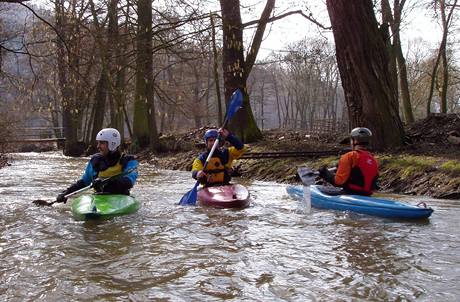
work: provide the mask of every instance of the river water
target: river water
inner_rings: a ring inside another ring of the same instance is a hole
[[[38,207],[30,203],[35,199],[53,200],[58,193],[81,175],[87,159],[67,158],[57,153],[26,153],[12,155],[11,166],[0,169],[0,301],[217,301],[222,300],[245,301],[460,301],[460,243],[459,226],[460,206],[458,201],[424,200],[436,210],[428,221],[412,222],[394,221],[349,213],[317,210],[307,213],[303,204],[292,199],[286,194],[285,185],[265,182],[246,183],[251,195],[251,207],[241,210],[228,210],[177,206],[178,200],[195,184],[188,172],[158,170],[151,166],[141,165],[137,184],[132,193],[143,203],[139,212],[105,221],[76,221],[72,218],[68,203],[47,207]]]

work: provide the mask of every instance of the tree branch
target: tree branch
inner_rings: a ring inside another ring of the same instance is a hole
[[[22,0],[6,0],[7,2],[11,1],[15,1],[26,8],[30,11],[31,11],[33,15],[46,24],[55,32],[57,36],[62,42],[67,50],[68,53],[70,53],[70,50],[66,43],[66,42],[61,36],[59,32],[53,25],[43,18],[36,13],[32,8],[21,2],[20,1]],[[2,1],[6,1],[4,0],[0,0],[0,2]],[[25,0],[23,1],[27,1],[29,0]]]
[[[276,21],[277,20],[284,18],[291,15],[298,14],[299,14],[316,25],[325,30],[332,30],[331,26],[325,26],[318,21],[314,19],[311,15],[309,16],[302,12],[302,10],[298,10],[296,11],[292,11],[276,16],[272,17],[268,19],[267,23]],[[243,24],[243,27],[246,27],[260,23],[260,19],[257,20],[255,20],[247,22]]]

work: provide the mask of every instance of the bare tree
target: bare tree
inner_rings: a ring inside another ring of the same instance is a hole
[[[401,1],[397,0],[393,0],[393,13],[391,10],[390,4],[388,0],[382,0],[382,8],[383,22],[389,24],[392,34],[391,56],[390,56],[391,60],[395,59],[398,67],[399,88],[401,93],[401,99],[404,117],[406,122],[410,124],[414,122],[414,117],[411,104],[408,84],[406,62],[402,51],[400,35],[401,22],[401,18],[406,0]]]
[[[430,85],[430,93],[428,97],[427,108],[426,106],[427,116],[431,111],[431,105],[435,84],[440,76],[439,92],[440,96],[440,108],[442,113],[447,113],[447,94],[449,78],[449,67],[447,53],[448,34],[453,21],[453,13],[458,8],[457,4],[457,0],[453,0],[451,4],[443,0],[435,0],[433,3],[434,9],[439,12],[442,29],[443,32],[437,58],[433,67],[431,84]],[[441,60],[442,74],[438,76],[438,68]]]

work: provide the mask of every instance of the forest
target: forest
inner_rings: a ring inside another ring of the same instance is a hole
[[[23,128],[34,127],[56,129],[55,137],[65,136],[64,154],[78,156],[83,149],[94,147],[94,135],[103,127],[119,128],[134,152],[141,150],[163,151],[160,136],[222,123],[230,95],[239,87],[244,93],[244,103],[228,127],[246,142],[258,141],[266,129],[301,130],[326,133],[346,133],[355,126],[367,126],[375,133],[374,149],[382,149],[400,146],[404,140],[404,127],[435,113],[458,113],[459,109],[458,20],[458,1],[433,0],[415,1],[327,0],[320,9],[329,18],[322,18],[309,5],[309,1],[297,1],[289,7],[289,1],[250,1],[228,0],[215,1],[149,0],[126,1],[62,0],[40,2],[16,0],[0,0],[0,109],[3,118],[0,122],[0,145],[20,134]],[[259,53],[265,39],[280,20],[290,18],[301,15],[312,34],[287,43],[280,41],[284,48],[262,57]],[[405,35],[415,14],[425,15],[433,31],[439,32],[439,40],[433,42]]]
[[[0,0],[0,301],[459,301],[460,295],[460,151],[460,18],[458,0]]]

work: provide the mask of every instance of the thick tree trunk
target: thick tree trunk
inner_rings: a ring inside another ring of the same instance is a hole
[[[216,96],[218,112],[218,122],[220,126],[223,122],[223,115],[222,104],[221,99],[220,84],[218,69],[218,54],[217,50],[215,37],[216,35],[215,30],[215,26],[214,17],[211,12],[210,14],[211,28],[212,32],[211,32],[213,56],[213,68],[214,80],[216,92]]]
[[[261,138],[261,133],[256,124],[251,107],[246,89],[246,80],[250,70],[245,70],[245,66],[243,40],[243,31],[240,10],[239,0],[220,0],[222,14],[223,32],[223,70],[225,93],[225,98],[227,105],[233,92],[237,89],[241,89],[244,95],[243,106],[236,114],[230,124],[229,128],[235,132],[244,142],[251,142]]]
[[[137,39],[136,78],[136,90],[134,112],[133,133],[134,139],[140,148],[144,148],[150,145],[152,149],[159,148],[159,142],[158,133],[156,125],[154,100],[153,93],[153,86],[152,33],[152,2],[148,0],[138,0],[138,26]]]
[[[351,127],[361,126],[370,128],[374,134],[373,147],[379,149],[398,146],[402,144],[404,136],[404,132],[401,120],[398,113],[397,91],[393,84],[392,78],[389,68],[389,60],[384,38],[379,30],[373,9],[371,0],[348,1],[344,0],[327,0],[327,6],[333,30],[336,46],[336,55],[345,95]]]

